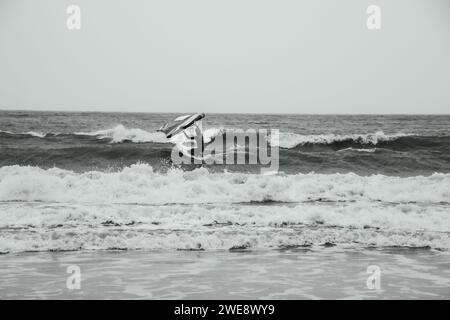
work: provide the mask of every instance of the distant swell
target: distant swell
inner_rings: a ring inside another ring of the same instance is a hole
[[[148,131],[138,128],[133,128],[129,129],[120,124],[112,128],[101,130],[85,132],[62,133],[48,132],[50,133],[32,132],[34,131],[27,132],[15,133],[8,131],[4,131],[0,130],[0,138],[17,138],[21,139],[26,138],[30,138],[51,139],[56,137],[70,139],[82,139],[85,137],[92,137],[96,139],[111,143],[133,142],[134,143],[175,143],[181,138],[177,136],[171,139],[167,139],[163,133],[154,131]],[[204,135],[206,140],[218,134],[222,133],[223,128],[211,128],[205,130]]]
[[[328,142],[319,142],[313,143],[309,142],[298,144],[291,149],[313,151],[325,150],[344,151],[354,150],[353,151],[373,152],[377,149],[386,149],[400,151],[418,151],[422,149],[433,150],[443,153],[450,150],[450,136],[420,136],[411,135],[407,136],[401,136],[375,140],[365,140],[361,138],[351,139],[353,138],[339,139]]]
[[[430,143],[437,145],[432,141],[439,142],[443,141],[448,143],[450,136],[422,136],[411,133],[406,133],[386,134],[380,131],[374,133],[354,134],[348,134],[344,135],[334,134],[304,135],[290,132],[286,132],[280,131],[278,147],[287,149],[325,145],[334,146],[381,146],[379,145],[393,146],[410,145],[410,147],[424,145]],[[57,137],[65,137],[69,139],[79,137],[93,137],[97,139],[112,143],[130,142],[137,143],[172,143],[177,141],[177,138],[169,140],[165,138],[164,133],[153,131],[148,131],[138,128],[127,128],[122,125],[118,125],[112,128],[101,130],[85,132],[61,133],[47,133],[28,131],[30,132],[15,133],[8,131],[0,131],[0,137],[8,137],[12,138],[17,137],[23,138],[25,137],[45,139]],[[205,130],[204,134],[207,139],[215,135],[221,134],[225,132],[223,128],[209,128]]]
[[[330,134],[318,135],[303,135],[281,132],[279,138],[280,171],[288,173],[297,173],[318,172],[322,173],[353,172],[364,175],[378,173],[393,175],[429,175],[435,172],[450,172],[450,135],[430,136],[401,133],[388,135],[383,133],[339,135]],[[120,125],[109,129],[85,132],[65,133],[43,133],[31,131],[19,133],[0,131],[0,144],[2,148],[0,155],[0,166],[17,165],[28,165],[49,168],[54,166],[79,172],[94,170],[120,169],[136,163],[148,163],[156,170],[164,170],[172,166],[171,153],[174,145],[184,140],[184,136],[178,135],[168,141],[162,133],[135,128],[132,130]],[[218,170],[253,172],[258,169],[251,166],[234,166],[212,165]],[[206,142],[214,136],[226,135],[226,130],[222,128],[207,128],[204,133]]]

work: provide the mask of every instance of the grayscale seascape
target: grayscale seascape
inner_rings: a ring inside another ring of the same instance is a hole
[[[0,296],[11,298],[227,298],[378,298],[365,286],[368,265],[379,265],[383,275],[381,298],[449,298],[450,234],[449,204],[450,176],[450,116],[338,116],[282,115],[208,115],[203,124],[205,135],[221,134],[225,130],[271,125],[280,128],[280,165],[278,174],[263,175],[246,165],[186,165],[182,167],[172,164],[170,156],[173,145],[156,128],[175,114],[85,113],[2,111],[0,115],[0,164],[0,247],[2,266]],[[74,293],[64,288],[66,267],[72,264],[83,266],[83,290]]]

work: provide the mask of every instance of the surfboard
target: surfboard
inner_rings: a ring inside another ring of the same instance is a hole
[[[157,131],[165,133],[167,138],[170,138],[188,128],[194,124],[195,122],[200,120],[205,117],[205,113],[196,113],[194,114],[186,115],[175,118],[172,123],[167,123],[165,124],[159,129]]]

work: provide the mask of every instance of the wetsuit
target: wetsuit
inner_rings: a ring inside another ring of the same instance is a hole
[[[195,141],[196,143],[196,147],[191,149],[191,156],[194,157],[195,155],[195,150],[201,148],[201,157],[203,157],[204,148],[205,148],[204,140],[203,135],[200,135],[201,138],[199,138],[196,136],[191,137],[191,141]],[[198,141],[201,139],[201,142]]]

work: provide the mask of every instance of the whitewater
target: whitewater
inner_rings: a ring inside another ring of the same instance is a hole
[[[156,129],[174,116],[170,114],[69,114],[3,112],[0,123],[0,253],[16,253],[34,251],[159,250],[187,250],[204,251],[331,247],[344,248],[427,248],[446,253],[450,247],[450,163],[449,158],[450,132],[447,119],[426,117],[348,116],[210,115],[204,125],[205,142],[234,129],[279,129],[280,165],[278,172],[262,176],[259,169],[248,165],[173,165],[170,158],[172,150],[181,138],[168,139]]]
[[[380,130],[376,132],[364,134],[350,134],[346,135],[332,134],[305,135],[289,132],[281,132],[277,146],[288,149],[307,144],[331,144],[336,142],[351,141],[358,143],[370,145],[376,145],[380,142],[391,141],[401,137],[413,136],[415,134],[409,133],[397,133],[389,135]],[[111,143],[119,143],[128,141],[136,143],[177,143],[182,136],[177,136],[168,140],[163,133],[155,131],[148,131],[138,128],[126,128],[124,125],[120,124],[112,128],[88,132],[73,132],[72,134],[76,136],[90,136],[95,137],[101,140],[106,139]],[[62,133],[51,132],[45,133],[32,131],[28,132],[16,133],[8,131],[0,131],[0,133],[12,135],[28,135],[34,137],[41,138],[62,135]],[[211,128],[205,129],[204,134],[206,141],[213,136],[226,132],[226,128],[221,127],[219,128]],[[192,130],[187,129],[188,135]],[[233,128],[228,128],[228,130],[233,130]]]
[[[268,176],[240,173],[211,173],[205,168],[186,171],[175,169],[165,173],[156,172],[147,164],[137,164],[117,172],[94,171],[81,173],[55,168],[46,170],[34,167],[9,166],[0,168],[0,252],[118,249],[179,250],[232,250],[236,248],[277,248],[326,245],[374,247],[398,246],[413,247],[426,247],[447,251],[450,247],[448,210],[450,205],[450,174],[440,174],[403,178],[378,175],[363,177],[353,174],[307,174],[287,175],[281,174]]]

